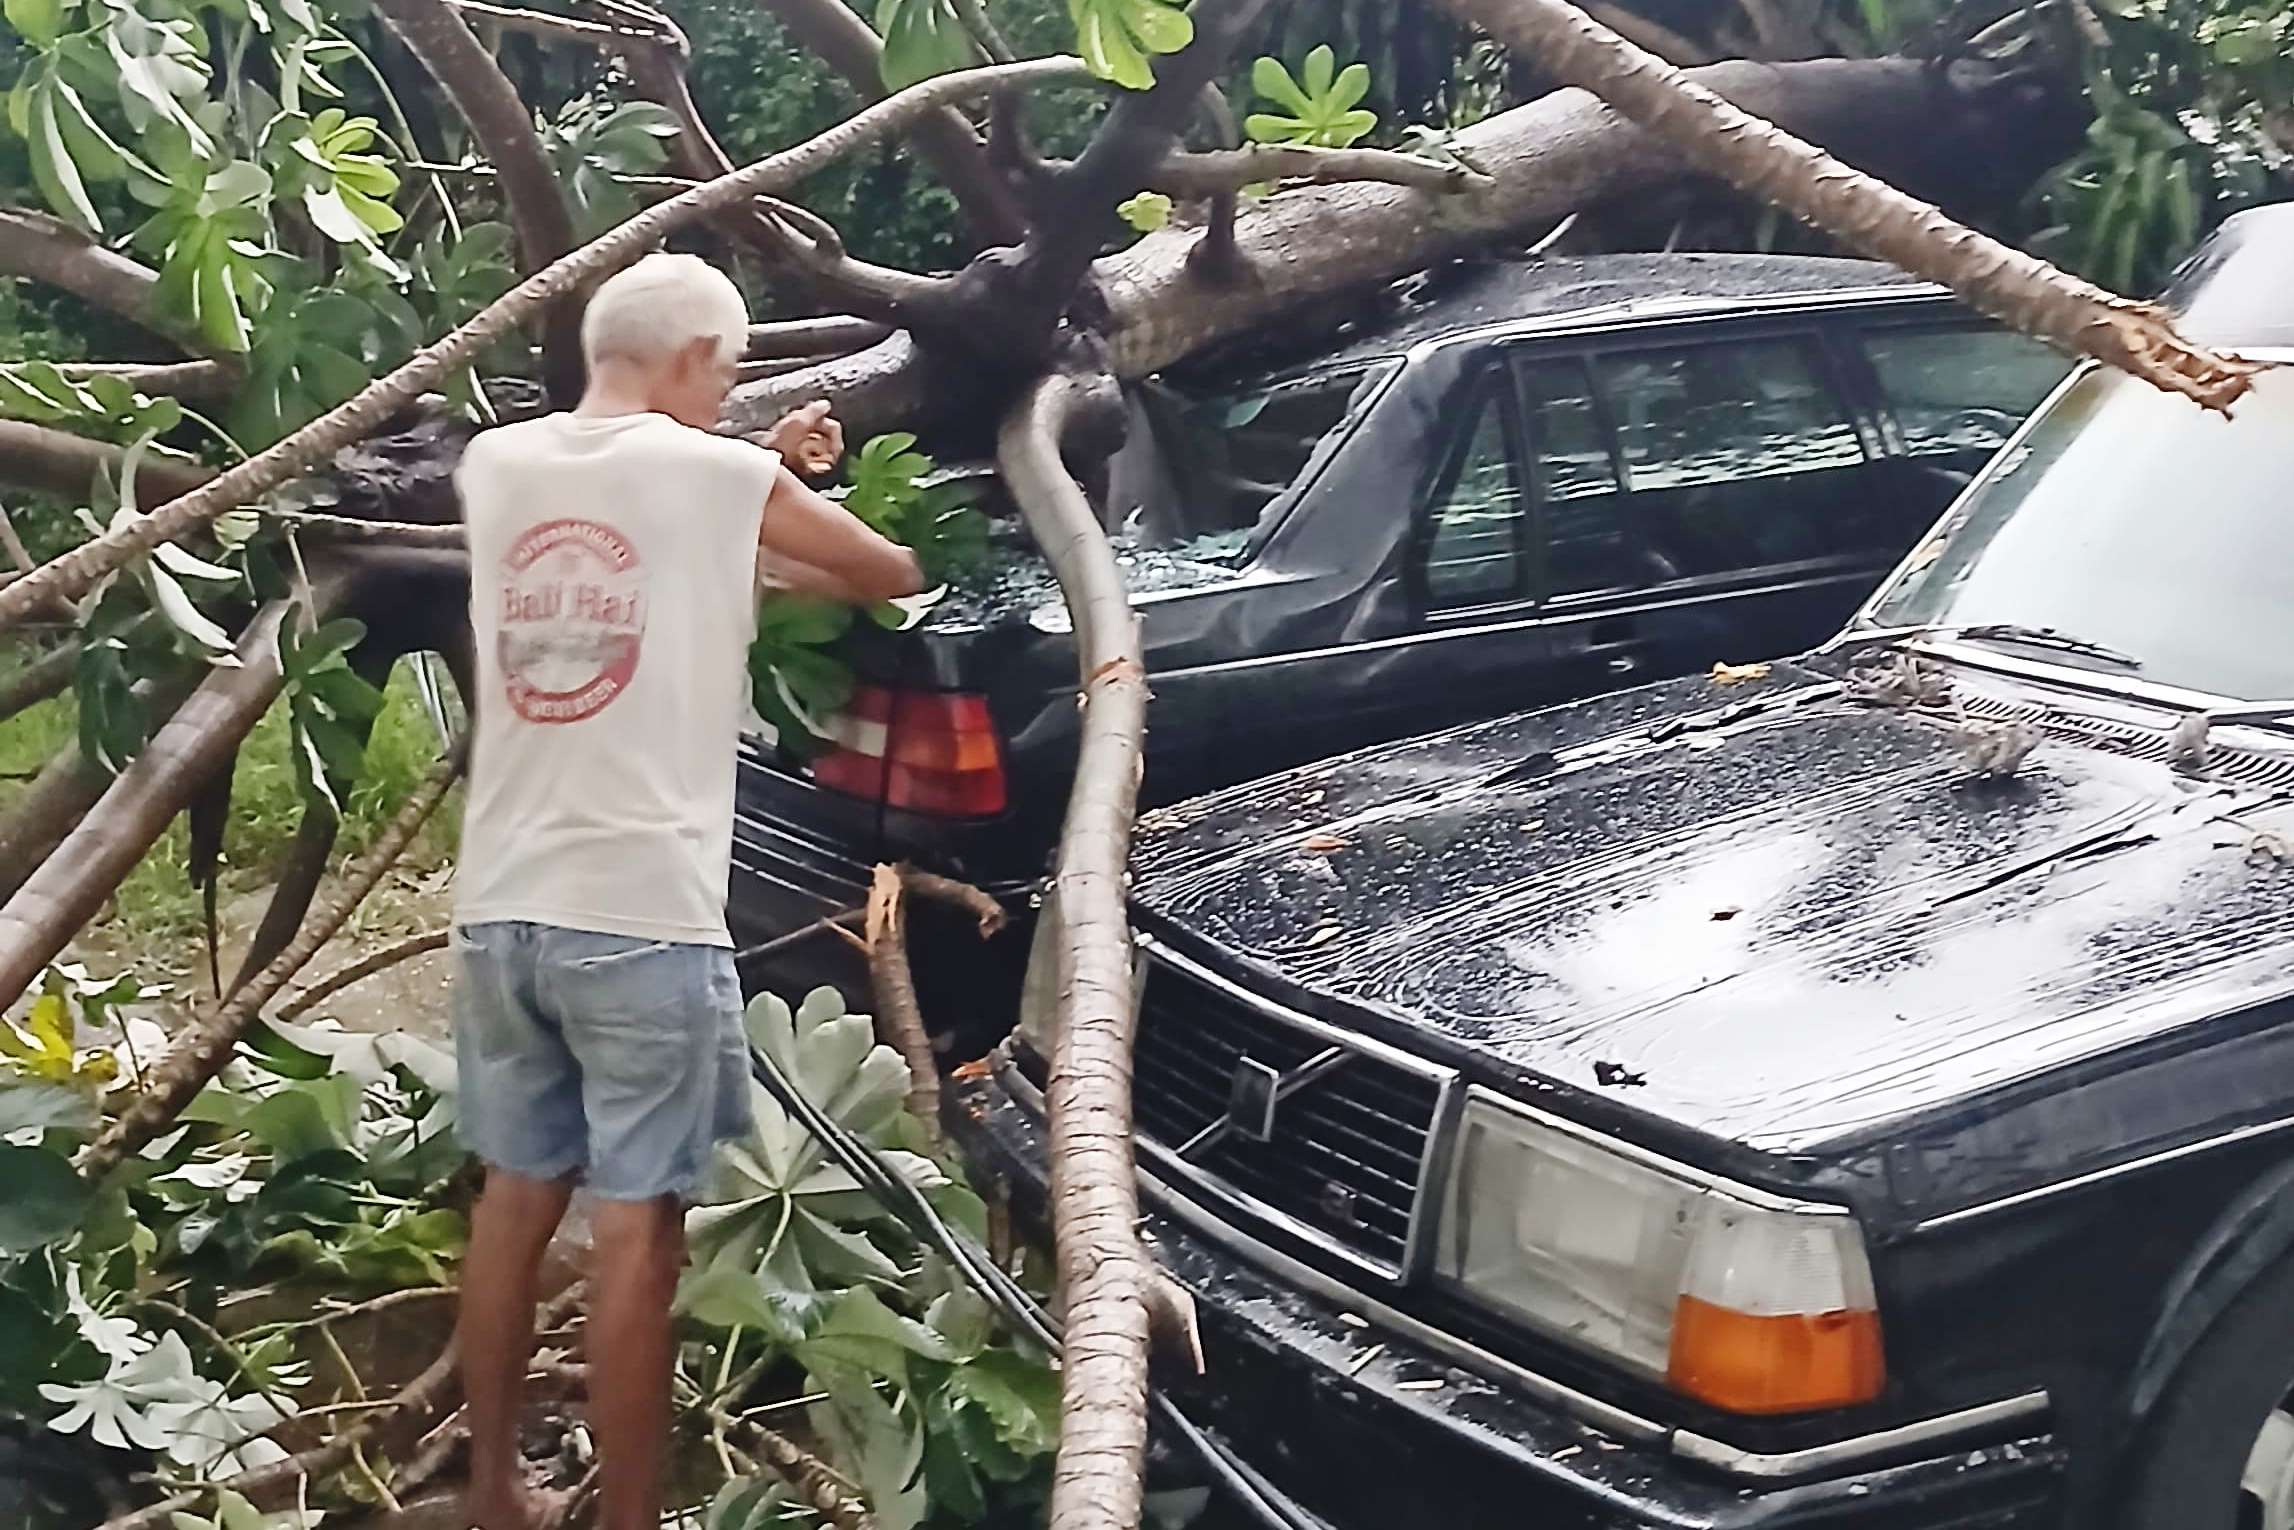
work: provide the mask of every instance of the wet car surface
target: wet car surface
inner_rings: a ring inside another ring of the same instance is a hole
[[[1302,356],[1225,358],[1201,374],[1136,387],[1130,441],[1101,486],[1138,611],[1154,690],[1143,799],[1159,803],[1387,737],[1821,641],[1847,615],[2067,366],[2059,358],[1873,263],[1799,257],[1620,256],[1471,269]],[[849,654],[864,683],[834,747],[804,766],[759,742],[742,762],[731,906],[737,940],[759,944],[862,901],[872,861],[904,857],[1012,895],[1039,878],[1064,805],[1075,737],[1073,653],[1056,587],[1041,564],[1024,558],[948,598],[919,632],[861,634]],[[915,926],[929,1013],[935,973],[955,971],[961,1008],[975,1008],[980,960],[968,931],[923,909]],[[747,968],[748,981],[789,991],[853,975],[835,943],[811,943]],[[1016,968],[1025,938],[1000,942]]]
[[[2294,592],[2294,371],[2271,370],[2229,420],[2091,371],[2058,393],[1835,644],[1755,676],[1681,679],[1388,744],[1162,808],[1143,819],[1133,874],[1143,983],[1135,1070],[1140,1159],[1158,1247],[1226,1341],[1197,1395],[1245,1457],[1313,1514],[1347,1527],[1410,1513],[1411,1496],[1469,1524],[2041,1526],[2280,1530],[2294,1513],[2294,702],[2282,621]],[[2294,208],[2235,219],[2172,294],[2189,332],[2282,363],[2294,338]],[[970,1141],[1024,1186],[1035,1172],[1042,1038],[1018,1037],[966,1097]],[[1384,1437],[1439,1464],[1399,1485],[1362,1461]],[[1273,1395],[1296,1384],[1329,1405],[1269,1417]]]

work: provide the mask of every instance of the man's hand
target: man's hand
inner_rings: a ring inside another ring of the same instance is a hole
[[[842,424],[834,418],[826,401],[813,401],[782,417],[762,436],[763,445],[779,453],[791,469],[808,478],[819,479],[833,471],[844,453],[844,434]]]

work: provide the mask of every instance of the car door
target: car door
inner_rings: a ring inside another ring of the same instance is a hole
[[[1597,349],[1589,358],[1595,408],[1615,441],[1609,471],[1585,475],[1571,496],[1554,495],[1543,507],[1550,559],[1545,595],[1560,663],[1581,684],[1591,688],[1799,651],[1835,631],[1891,558],[1874,550],[1889,542],[1887,507],[1872,497],[1868,466],[1879,456],[1876,430],[1853,410],[1817,333],[1811,329],[1713,330]],[[1590,547],[1581,545],[1582,526],[1596,516],[1615,527]],[[1525,390],[1534,396],[1541,381],[1525,373]]]
[[[1406,608],[1403,632],[1351,645],[1342,652],[1351,694],[1348,744],[1367,743],[1501,712],[1545,699],[1540,679],[1548,655],[1532,590],[1534,566],[1522,424],[1503,349],[1492,346],[1461,376],[1436,416],[1431,471],[1402,510],[1410,522],[1400,547],[1399,593]]]

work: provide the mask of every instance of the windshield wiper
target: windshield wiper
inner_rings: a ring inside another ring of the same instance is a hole
[[[2056,628],[1996,622],[1964,625],[1941,623],[1847,629],[1815,650],[1819,654],[1845,653],[1853,658],[1869,648],[1932,638],[1946,640],[1965,639],[2006,641],[2081,655],[2130,669],[2142,669],[2142,661],[2131,654],[2061,632]]]
[[[2142,660],[2126,652],[2049,627],[1996,622],[1983,623],[1943,629],[1939,635],[1962,639],[2002,641],[2059,651],[2095,659],[2127,669],[2140,670],[2143,666]]]

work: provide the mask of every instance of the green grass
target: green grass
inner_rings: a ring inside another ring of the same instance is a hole
[[[237,760],[220,886],[223,899],[271,881],[305,811],[288,752],[291,744],[282,701],[252,731]],[[335,858],[366,848],[435,761],[439,747],[407,664],[394,671],[366,754],[365,769],[347,804]],[[205,926],[200,896],[186,875],[187,835],[179,816],[126,880],[105,919],[109,934],[127,944],[197,935]],[[9,810],[33,773],[76,735],[76,712],[69,694],[0,723],[0,813]],[[434,816],[404,862],[418,868],[435,867],[453,853],[457,815],[450,807]]]

